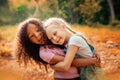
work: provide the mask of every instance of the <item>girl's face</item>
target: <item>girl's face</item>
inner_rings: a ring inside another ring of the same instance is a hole
[[[51,25],[46,28],[46,33],[49,40],[53,43],[59,45],[63,45],[64,44],[66,39],[66,35],[64,27],[59,26],[61,27],[59,27],[54,25]]]
[[[36,44],[44,44],[45,42],[43,35],[43,33],[39,30],[38,26],[34,25],[36,24],[29,23],[27,29],[27,33],[30,40],[32,42]]]

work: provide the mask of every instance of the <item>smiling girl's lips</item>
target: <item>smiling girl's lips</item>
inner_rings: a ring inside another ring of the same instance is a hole
[[[57,42],[58,43],[60,44],[61,41],[60,37]]]
[[[42,37],[44,36],[40,37],[38,41],[40,44],[44,44],[45,43],[45,39]]]
[[[44,41],[42,40],[38,40],[39,44],[44,44]]]

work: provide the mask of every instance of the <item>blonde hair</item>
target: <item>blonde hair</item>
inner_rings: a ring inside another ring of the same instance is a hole
[[[61,18],[59,18],[53,17],[55,18],[50,18],[45,21],[44,24],[44,28],[46,28],[51,25],[57,25],[58,26],[65,25],[65,26],[69,31],[73,33],[78,33],[76,31],[72,30],[70,26],[66,21]]]

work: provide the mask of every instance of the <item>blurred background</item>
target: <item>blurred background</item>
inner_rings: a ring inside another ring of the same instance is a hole
[[[19,23],[21,21],[29,17],[36,17],[42,20],[45,20],[46,18],[53,17],[61,17],[63,18],[70,23],[81,24],[87,24],[91,26],[97,24],[106,24],[104,25],[110,24],[114,25],[114,28],[119,22],[120,24],[120,0],[0,0],[0,25],[13,24]],[[119,27],[118,25],[117,27]]]
[[[120,0],[0,0],[0,80],[54,80],[54,70],[49,67],[49,64],[48,67],[48,73],[46,72],[44,67],[42,67],[42,69],[38,68],[38,65],[32,64],[30,64],[28,68],[23,67],[25,66],[20,67],[17,63],[16,60],[15,55],[13,52],[14,47],[13,46],[14,39],[18,25],[20,22],[28,18],[33,17],[41,19],[43,21],[51,17],[60,17],[64,19],[69,23],[70,23],[72,28],[78,31],[83,33],[86,37],[88,41],[89,42],[93,45],[98,53],[99,53],[101,61],[101,66],[105,73],[105,77],[100,79],[103,80],[120,80],[120,29]]]

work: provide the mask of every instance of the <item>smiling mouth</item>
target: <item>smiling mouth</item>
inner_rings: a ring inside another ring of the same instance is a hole
[[[61,41],[60,37],[57,42],[58,43],[60,43],[60,39]]]
[[[41,43],[43,42],[43,39],[41,38],[37,41]]]
[[[38,41],[41,45],[41,40],[39,40]]]
[[[38,40],[40,44],[44,44],[44,40]]]

